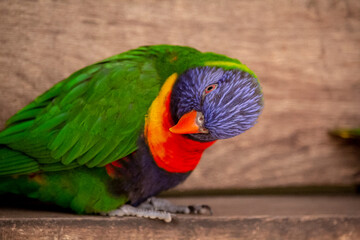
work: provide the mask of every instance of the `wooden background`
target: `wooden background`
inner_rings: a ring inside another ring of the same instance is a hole
[[[265,109],[257,125],[249,131],[233,139],[219,142],[207,152],[194,173],[179,189],[213,189],[321,185],[349,185],[359,181],[360,159],[359,149],[341,144],[328,136],[326,131],[337,126],[360,126],[360,0],[341,1],[329,0],[283,0],[263,1],[214,0],[206,1],[194,0],[158,1],[127,0],[119,1],[49,1],[30,1],[0,0],[0,124],[38,95],[76,70],[101,59],[143,45],[167,43],[191,46],[203,51],[212,51],[238,58],[258,75],[265,95]]]

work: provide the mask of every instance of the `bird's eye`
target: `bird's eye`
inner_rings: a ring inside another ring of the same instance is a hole
[[[200,115],[199,115],[197,119],[199,123],[203,124],[204,122],[204,115],[202,114]]]
[[[208,94],[217,88],[218,85],[216,84],[212,84],[208,86],[207,86],[204,91],[204,95],[207,95]]]

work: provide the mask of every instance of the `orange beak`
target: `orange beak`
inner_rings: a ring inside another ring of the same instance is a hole
[[[192,110],[192,111],[185,114],[181,117],[177,124],[169,129],[170,132],[177,134],[184,134],[201,133],[200,128],[196,121],[197,113],[195,110]]]

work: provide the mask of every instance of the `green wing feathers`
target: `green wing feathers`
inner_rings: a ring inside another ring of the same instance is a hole
[[[21,153],[22,152],[15,151],[4,146],[0,146],[0,175],[23,174],[35,172],[40,170],[39,165],[35,160]]]
[[[40,96],[8,120],[6,129],[0,133],[0,154],[0,174],[18,174],[39,171],[57,171],[85,165],[89,167],[102,166],[127,155],[136,150],[136,141],[143,127],[145,114],[152,101],[156,96],[160,88],[160,81],[153,61],[145,56],[145,52],[140,49],[121,54],[85,68],[75,73]],[[136,88],[137,95],[134,94]]]

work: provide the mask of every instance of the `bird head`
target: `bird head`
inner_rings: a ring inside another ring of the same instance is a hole
[[[198,67],[188,70],[181,74],[174,85],[171,95],[170,105],[171,113],[175,125],[169,129],[172,133],[179,134],[187,134],[191,139],[199,141],[211,141],[233,137],[242,133],[252,127],[255,123],[260,114],[263,107],[263,98],[260,86],[256,78],[244,70],[236,69],[226,70],[219,67]]]

